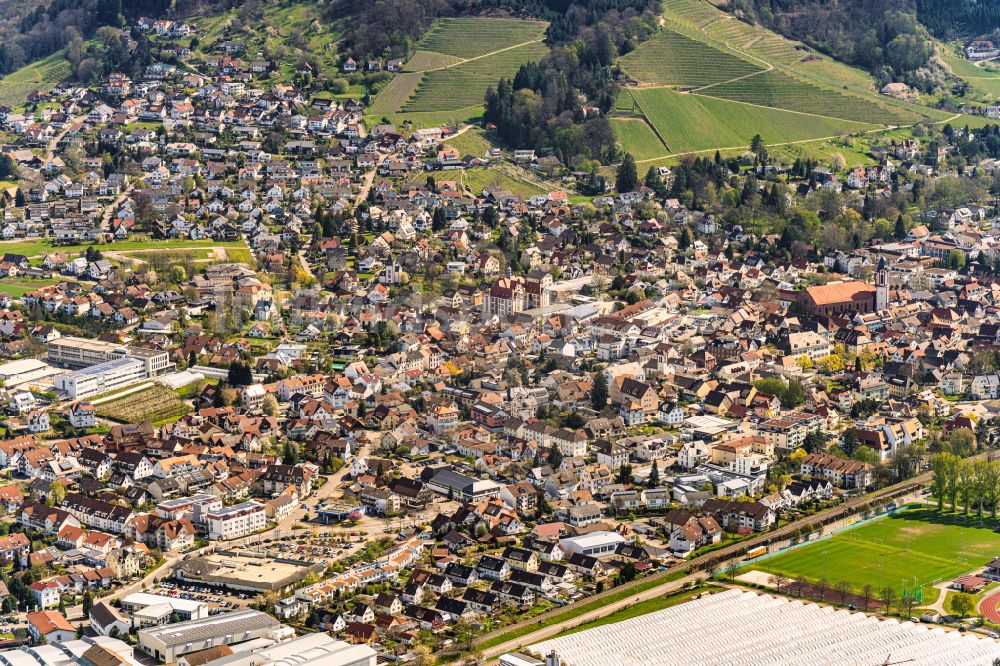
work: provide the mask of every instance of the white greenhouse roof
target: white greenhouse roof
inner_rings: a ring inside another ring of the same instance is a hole
[[[964,665],[989,666],[1000,654],[1000,642],[937,627],[894,620],[880,620],[865,614],[797,600],[736,590],[728,590],[670,608],[536,644],[530,649],[541,655],[555,649],[564,662],[576,666],[718,666],[757,666],[794,664],[827,665],[874,665],[904,662],[914,666]]]

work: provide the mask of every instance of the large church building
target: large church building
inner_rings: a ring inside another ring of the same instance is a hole
[[[840,315],[852,315],[856,313],[869,313],[876,310],[876,287],[864,282],[852,280],[841,282],[834,282],[824,285],[810,287],[799,293],[799,303],[806,313],[813,315],[820,314],[831,316]]]

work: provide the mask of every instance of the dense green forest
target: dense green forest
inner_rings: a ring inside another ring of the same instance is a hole
[[[947,72],[936,59],[933,37],[950,38],[988,33],[1000,26],[1000,3],[996,0],[731,0],[731,10],[771,29],[804,42],[843,61],[865,68],[883,82],[904,81],[925,90],[931,90],[944,83]]]

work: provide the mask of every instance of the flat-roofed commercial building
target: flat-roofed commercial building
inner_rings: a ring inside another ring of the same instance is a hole
[[[175,614],[182,620],[195,620],[209,617],[209,604],[199,601],[160,595],[139,592],[128,595],[120,601],[122,610],[134,614],[147,608],[162,605],[168,606],[171,614]]]
[[[49,342],[47,347],[48,361],[53,364],[71,368],[82,368],[100,364],[125,357],[129,352],[128,347],[118,344],[69,336],[65,336]]]
[[[268,614],[252,610],[243,610],[216,615],[211,617],[144,629],[138,632],[138,646],[145,652],[163,662],[176,662],[179,656],[224,644],[230,646],[262,638],[278,638],[282,627],[280,623]]]
[[[55,388],[65,394],[69,399],[74,400],[104,393],[148,379],[146,364],[141,360],[128,357],[123,357],[114,360],[87,367],[56,377],[54,381]]]
[[[142,361],[145,364],[148,377],[157,377],[165,373],[173,370],[176,366],[170,360],[168,351],[140,348],[133,348],[129,350],[128,357]]]
[[[213,540],[227,540],[247,536],[265,528],[267,524],[266,510],[263,504],[253,501],[249,501],[207,513],[205,519],[208,529],[208,537]]]

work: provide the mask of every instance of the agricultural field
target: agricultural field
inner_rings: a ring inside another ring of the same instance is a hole
[[[179,398],[174,391],[159,385],[155,385],[146,389],[95,405],[97,416],[124,423],[140,423],[148,421],[156,424],[176,420],[190,411],[190,406]]]
[[[870,91],[875,91],[875,82],[868,73],[836,61],[811,49],[807,46],[759,26],[751,25],[716,7],[706,0],[663,0],[663,16],[667,25],[675,28],[695,39],[726,46],[745,55],[758,58],[778,68],[786,68],[806,74],[833,85],[851,85]]]
[[[436,23],[420,42],[419,49],[440,54],[451,55],[465,60],[512,47],[519,44],[541,40],[547,27],[546,22],[515,19],[470,18],[442,19]]]
[[[371,115],[393,113],[397,113],[413,94],[420,83],[423,75],[419,73],[401,73],[394,76],[385,87],[378,93],[368,111]]]
[[[891,584],[898,592],[901,580],[912,589],[915,580],[924,593],[924,604],[932,603],[938,594],[932,585],[978,569],[995,557],[1000,549],[1000,534],[996,533],[997,521],[943,512],[928,507],[908,510],[842,532],[832,537],[753,564],[746,568],[772,573],[780,573],[792,578],[802,575],[812,583],[824,578],[832,583],[845,580],[851,582],[857,592],[866,584],[872,584],[876,590]]]
[[[419,112],[453,110],[479,105],[483,103],[486,91],[491,86],[496,84],[496,79],[466,72],[454,68],[425,73],[412,97],[402,108],[402,112]]]
[[[719,84],[699,90],[700,94],[741,102],[873,124],[896,125],[911,124],[923,121],[928,118],[904,109],[842,92],[828,87],[822,87],[793,77],[776,70],[772,70],[744,79]]]
[[[644,119],[636,118],[611,118],[610,123],[617,140],[623,151],[632,154],[636,160],[643,160],[654,159],[665,154],[666,148],[654,131]]]
[[[71,68],[69,63],[60,51],[42,60],[37,61],[8,74],[0,80],[0,104],[12,108],[17,108],[24,105],[29,94],[36,90],[46,92],[52,90],[56,84],[70,76]]]
[[[875,125],[835,119],[755,106],[699,95],[678,93],[666,88],[629,90],[646,117],[664,139],[670,153],[676,153],[745,147],[758,132],[769,145],[826,138],[875,129]]]
[[[621,66],[634,79],[643,83],[694,88],[720,83],[762,71],[763,67],[732,54],[695,40],[669,29],[665,29],[620,60]]]
[[[376,97],[369,113],[371,120],[387,117],[394,122],[412,120],[417,126],[427,126],[430,118],[421,118],[418,114],[436,114],[447,112],[448,118],[463,121],[480,114],[486,91],[502,77],[512,77],[523,63],[540,58],[547,53],[547,47],[541,42],[547,23],[513,19],[458,18],[441,20],[427,33],[402,74],[398,74]]]
[[[404,65],[404,71],[411,72],[420,72],[447,67],[463,62],[465,60],[461,57],[428,51],[418,50],[413,55]]]

